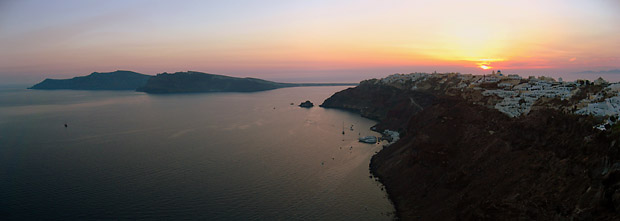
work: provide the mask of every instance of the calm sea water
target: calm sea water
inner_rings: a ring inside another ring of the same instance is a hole
[[[44,91],[9,88],[0,89],[0,218],[29,219],[204,219],[230,220],[262,219],[387,220],[393,209],[380,185],[369,177],[368,160],[382,146],[357,143],[358,136],[377,134],[368,130],[375,122],[344,111],[316,107],[306,110],[295,105],[309,99],[317,105],[334,93],[347,87],[299,87],[252,93],[227,93],[164,95],[148,95],[143,93],[122,91]],[[344,121],[346,135],[342,135]]]

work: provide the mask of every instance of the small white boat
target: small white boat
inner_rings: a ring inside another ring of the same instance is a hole
[[[376,143],[377,141],[377,137],[373,136],[367,136],[365,137],[361,137],[359,138],[359,142],[368,143]]]

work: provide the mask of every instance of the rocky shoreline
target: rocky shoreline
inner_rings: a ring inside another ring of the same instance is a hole
[[[514,117],[495,109],[485,100],[479,99],[474,102],[466,98],[477,92],[455,91],[448,87],[440,87],[412,90],[407,87],[397,87],[374,79],[362,82],[359,86],[336,93],[320,106],[328,108],[336,108],[359,112],[362,116],[378,120],[377,130],[389,129],[398,131],[402,138],[373,156],[370,163],[371,173],[383,183],[400,219],[409,220],[444,220],[463,219],[468,220],[491,219],[496,220],[515,219],[554,220],[559,219],[592,220],[616,220],[620,218],[620,153],[619,148],[620,127],[616,124],[608,130],[595,129],[605,118],[571,113],[560,107],[549,107],[549,101],[534,103],[533,108],[521,116]],[[565,105],[571,101],[555,102]]]

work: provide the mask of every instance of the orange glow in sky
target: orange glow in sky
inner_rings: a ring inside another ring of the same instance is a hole
[[[520,74],[568,73],[586,71],[620,70],[620,2],[616,0],[583,1],[575,0],[472,1],[440,0],[435,1],[413,0],[374,1],[370,0],[308,1],[168,1],[161,0],[99,1],[61,0],[55,1],[39,1],[26,0],[2,2],[0,8],[0,82],[16,81],[37,82],[44,78],[59,78],[120,69],[132,70],[148,74],[192,70],[237,76],[296,81],[357,81],[373,77],[382,77],[392,73],[429,72],[454,72],[484,74],[493,69]]]
[[[503,59],[477,59],[471,61],[475,61],[477,66],[478,67],[484,70],[486,70],[494,68],[494,67],[491,66],[491,62],[497,62],[506,61]]]

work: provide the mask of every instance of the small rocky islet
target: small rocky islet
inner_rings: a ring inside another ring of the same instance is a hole
[[[314,106],[314,105],[311,101],[307,100],[308,101],[302,102],[299,106],[299,107],[308,108],[310,108]]]

